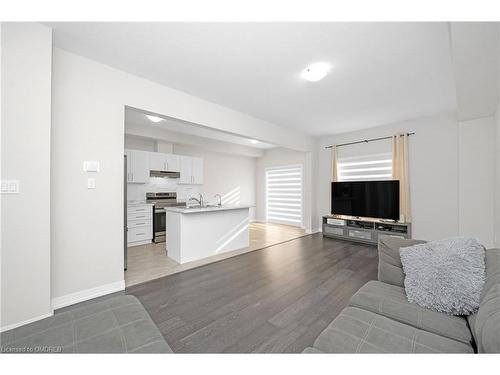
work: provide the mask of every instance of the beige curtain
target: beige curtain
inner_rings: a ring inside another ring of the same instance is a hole
[[[333,182],[337,182],[338,180],[338,176],[337,157],[337,149],[336,145],[332,145],[331,150],[331,181]]]
[[[392,178],[400,181],[400,220],[404,222],[411,222],[410,192],[409,181],[409,152],[408,133],[403,134],[397,134],[392,137]]]

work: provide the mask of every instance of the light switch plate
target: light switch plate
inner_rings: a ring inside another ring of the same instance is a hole
[[[19,180],[1,180],[0,187],[1,194],[19,194]]]
[[[99,172],[100,170],[100,162],[98,161],[84,161],[83,164],[83,170],[86,172]]]
[[[88,178],[87,185],[88,189],[95,189],[96,187],[96,183],[95,178]]]

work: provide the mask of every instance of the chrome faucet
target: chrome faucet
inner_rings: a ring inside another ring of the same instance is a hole
[[[197,202],[200,206],[200,207],[204,207],[204,200],[202,194],[199,194],[199,199],[192,197],[190,197],[188,201],[191,201],[192,200]]]
[[[220,194],[216,194],[215,193],[214,198],[218,197],[218,206],[220,207],[222,204],[222,199]]]

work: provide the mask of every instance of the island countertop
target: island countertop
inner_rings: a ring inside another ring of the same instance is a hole
[[[254,206],[248,205],[233,205],[229,206],[221,205],[223,206],[218,206],[196,207],[166,207],[165,210],[167,212],[171,212],[185,214],[200,213],[220,211],[231,210],[248,209]]]

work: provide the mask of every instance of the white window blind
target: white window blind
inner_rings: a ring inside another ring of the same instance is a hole
[[[358,181],[381,180],[390,180],[392,177],[392,153],[381,153],[379,154],[375,154],[351,157],[339,158],[337,163],[338,169],[338,177],[339,181]]]
[[[266,169],[266,221],[297,226],[302,226],[302,166],[292,166],[286,167],[270,168]]]

